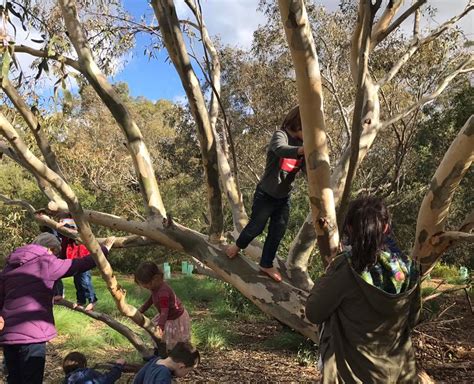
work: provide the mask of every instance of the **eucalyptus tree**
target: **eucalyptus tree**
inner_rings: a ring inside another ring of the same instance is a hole
[[[208,233],[200,233],[167,213],[157,176],[161,170],[155,167],[140,127],[120,93],[110,83],[107,77],[113,61],[102,52],[120,53],[117,47],[126,47],[130,35],[123,23],[130,20],[115,1],[59,0],[46,4],[31,2],[19,13],[17,2],[3,10],[3,14],[38,21],[35,26],[42,34],[42,49],[17,44],[3,33],[2,89],[33,133],[38,149],[31,150],[12,122],[10,112],[0,114],[0,132],[6,140],[0,147],[1,152],[33,174],[47,197],[49,210],[69,210],[77,223],[80,239],[91,252],[103,278],[121,313],[140,325],[156,340],[158,333],[153,324],[126,301],[126,297],[91,228],[92,224],[132,234],[118,239],[117,246],[151,244],[184,253],[203,264],[219,278],[231,284],[263,311],[315,341],[318,330],[305,319],[304,306],[311,280],[307,274],[309,254],[316,239],[323,260],[326,264],[336,255],[339,245],[338,224],[348,202],[355,174],[378,134],[434,99],[458,76],[473,70],[473,57],[465,51],[446,64],[446,70],[399,109],[385,112],[381,108],[380,96],[401,70],[410,64],[420,49],[441,37],[473,8],[470,2],[462,13],[424,35],[418,29],[419,10],[426,1],[416,1],[405,12],[400,12],[403,1],[391,0],[383,8],[381,1],[360,1],[352,27],[352,35],[343,48],[348,60],[345,82],[351,81],[351,104],[346,108],[336,100],[337,86],[331,92],[345,120],[341,126],[347,141],[336,164],[330,165],[322,77],[313,33],[304,2],[300,0],[280,0],[278,9],[281,19],[280,34],[284,31],[295,73],[297,99],[301,110],[308,178],[308,191],[311,213],[295,239],[287,261],[277,260],[285,280],[280,284],[260,275],[254,259],[262,250],[258,241],[246,250],[247,255],[230,261],[225,255],[224,201],[232,214],[232,233],[234,238],[248,221],[240,188],[231,129],[221,96],[221,64],[218,52],[208,32],[199,1],[184,0],[193,15],[193,20],[178,20],[174,0],[151,0],[158,25],[140,25],[140,29],[151,33],[167,51],[185,90],[199,145],[209,220]],[[65,71],[88,83],[114,118],[123,135],[142,199],[144,215],[132,218],[85,209],[69,183],[40,124],[41,119],[28,107],[31,100],[25,99],[9,78],[12,60],[18,52],[27,53],[41,60],[43,70],[53,64],[61,86]],[[473,118],[470,118],[441,162],[420,210],[413,252],[426,274],[443,252],[459,240],[472,240],[472,213],[462,227],[452,231],[443,228],[453,192],[473,160]],[[392,61],[374,74],[371,60],[383,46],[384,41],[409,17],[415,18],[413,38],[392,55]],[[205,59],[200,66],[194,65],[182,29],[183,24],[199,36]],[[57,223],[45,215],[35,214],[36,220],[57,229]],[[208,99],[200,80],[202,75],[211,90]],[[34,213],[36,209],[23,200],[17,203]],[[97,17],[100,8],[114,17]],[[12,203],[13,199],[3,196],[4,201]]]

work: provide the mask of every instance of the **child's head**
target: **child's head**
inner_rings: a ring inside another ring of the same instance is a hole
[[[199,351],[194,348],[190,343],[186,342],[178,342],[174,347],[169,353],[168,356],[174,363],[175,367],[173,371],[174,375],[178,377],[183,377],[189,373],[195,368],[196,368],[200,361],[200,356]]]
[[[289,111],[286,116],[282,124],[281,129],[287,131],[291,135],[302,139],[302,127],[299,107],[300,106],[296,106]]]
[[[134,279],[137,284],[147,289],[153,289],[157,287],[163,280],[163,271],[159,268],[157,264],[151,261],[146,261],[141,263],[136,270],[134,275]]]
[[[390,217],[386,206],[380,198],[367,196],[355,200],[350,203],[344,224],[343,230],[352,248],[352,263],[355,270],[359,273],[376,263],[378,254],[384,247],[384,238],[390,227]]]
[[[87,366],[87,360],[84,354],[83,354],[79,352],[71,352],[64,358],[63,363],[63,370],[66,375],[67,375],[80,368],[86,368]]]

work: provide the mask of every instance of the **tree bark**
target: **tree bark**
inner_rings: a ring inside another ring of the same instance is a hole
[[[145,144],[141,133],[127,108],[116,93],[106,78],[101,72],[94,60],[89,46],[86,37],[83,32],[82,26],[77,18],[77,12],[75,0],[59,0],[68,35],[75,49],[79,59],[80,70],[88,80],[104,103],[108,108],[122,129],[127,139],[127,147],[129,150],[136,170],[145,207],[149,215],[158,215],[161,217],[166,217],[166,211],[163,204],[155,174],[150,158],[148,150]]]
[[[303,0],[279,0],[280,12],[295,69],[301,118],[303,129],[305,156],[308,177],[309,195],[314,226],[317,236],[318,244],[324,264],[337,253],[339,243],[339,236],[337,226],[333,193],[330,184],[330,168],[323,110],[323,100],[320,71],[312,33]]]
[[[429,190],[425,196],[419,211],[417,222],[415,242],[412,252],[412,257],[420,262],[422,273],[428,274],[436,262],[447,249],[456,242],[450,237],[442,238],[445,224],[454,192],[456,188],[474,160],[474,114],[467,121],[446,153],[432,178]]]
[[[201,12],[194,0],[186,0],[186,3],[193,12],[197,20],[203,44],[204,53],[209,52],[211,60],[209,61],[206,53],[206,60],[210,71],[209,80],[212,91],[211,99],[209,109],[209,117],[212,131],[216,141],[216,146],[217,156],[220,178],[224,190],[232,213],[233,222],[235,230],[239,232],[244,228],[248,221],[248,217],[246,213],[241,192],[237,181],[236,170],[232,171],[227,153],[224,149],[225,140],[220,141],[217,131],[217,125],[219,110],[222,106],[220,101],[221,85],[221,76],[220,63],[217,51],[210,37]],[[226,119],[224,115],[225,125]]]
[[[197,77],[192,67],[182,35],[173,0],[153,0],[152,5],[160,26],[161,35],[170,57],[178,73],[187,96],[191,111],[196,122],[206,180],[210,218],[210,239],[214,242],[221,242],[223,233],[223,212],[221,194],[221,189],[219,183],[218,161],[215,137],[211,125],[203,94]]]
[[[260,274],[257,265],[252,261],[240,256],[233,260],[226,257],[224,247],[219,244],[211,243],[207,236],[174,222],[163,228],[156,226],[149,222],[145,223],[131,221],[109,214],[86,210],[85,215],[91,223],[121,231],[141,235],[164,244],[169,248],[186,253],[188,255],[197,259],[213,270],[219,278],[235,287],[265,313],[273,317],[311,339],[317,341],[317,328],[306,320],[304,313],[305,304],[309,291],[299,289],[285,282],[277,283],[266,276]]]

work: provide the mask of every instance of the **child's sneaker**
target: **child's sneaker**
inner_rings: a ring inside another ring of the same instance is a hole
[[[84,309],[83,305],[78,303],[74,303],[73,305],[73,309]]]

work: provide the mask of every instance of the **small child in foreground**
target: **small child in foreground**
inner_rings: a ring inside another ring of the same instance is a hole
[[[169,353],[168,357],[164,359],[158,357],[151,360],[139,371],[132,384],[172,384],[172,376],[179,377],[183,377],[190,373],[200,363],[200,354],[190,343],[182,342],[178,342],[175,346]]]
[[[63,370],[66,376],[63,384],[114,384],[121,376],[125,360],[121,359],[117,360],[115,365],[106,373],[101,373],[93,369],[87,367],[87,360],[84,354],[77,352],[72,352],[67,355],[63,361]]]
[[[191,328],[189,315],[179,299],[171,288],[164,280],[164,274],[154,262],[147,261],[141,263],[138,267],[134,275],[136,284],[151,291],[151,297],[138,309],[142,313],[146,312],[152,304],[156,307],[159,312],[159,316],[156,316],[152,321],[162,330],[162,339],[166,346],[167,351],[171,351],[178,342],[189,342],[191,337],[190,332]]]

